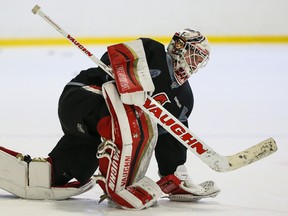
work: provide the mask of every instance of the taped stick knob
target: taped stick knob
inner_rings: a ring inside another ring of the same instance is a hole
[[[36,5],[35,5],[32,10],[32,13],[36,14],[37,12],[40,8],[40,6]]]

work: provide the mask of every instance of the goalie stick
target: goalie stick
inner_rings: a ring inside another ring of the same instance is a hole
[[[151,97],[149,95],[144,104],[139,107],[154,119],[154,120],[164,128],[182,144],[212,169],[219,172],[225,172],[234,170],[242,167],[264,158],[277,151],[277,145],[273,138],[269,138],[249,148],[230,156],[225,156],[221,155],[216,152],[206,144],[192,132],[168,111]],[[87,56],[108,74],[114,78],[111,67],[106,65],[92,54],[91,52],[58,25],[43,12],[37,4],[32,10],[33,14],[37,14],[41,17],[74,45],[76,46]]]

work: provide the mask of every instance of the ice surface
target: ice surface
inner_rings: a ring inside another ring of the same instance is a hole
[[[191,129],[211,147],[221,154],[226,155],[233,154],[259,142],[269,137],[273,137],[278,144],[279,148],[278,152],[260,161],[238,170],[227,173],[217,173],[208,167],[190,153],[186,165],[194,181],[199,183],[206,180],[214,180],[222,191],[218,197],[194,203],[182,203],[172,202],[166,199],[159,199],[159,206],[138,212],[131,212],[109,207],[106,202],[98,204],[101,191],[98,186],[92,190],[74,198],[63,201],[34,201],[19,199],[0,189],[0,216],[25,215],[58,216],[75,215],[79,216],[92,215],[100,216],[105,215],[147,215],[156,216],[197,215],[204,216],[209,215],[218,216],[239,215],[284,216],[288,215],[288,159],[287,155],[288,129],[288,65],[287,61],[288,53],[288,45],[268,45],[260,44],[238,45],[212,45],[211,60],[207,66],[196,74],[189,80],[193,88],[195,100],[194,109],[189,120]],[[91,67],[95,67],[94,63],[74,47],[38,47],[36,48],[0,48],[0,105],[0,142],[2,146],[35,156],[46,156],[56,143],[62,134],[57,115],[57,101],[64,85],[81,70]],[[158,181],[155,159],[153,157],[147,176]],[[98,58],[105,51],[104,47],[94,47],[88,47]]]

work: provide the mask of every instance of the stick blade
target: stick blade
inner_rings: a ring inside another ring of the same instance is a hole
[[[229,169],[224,171],[231,171],[242,167],[250,164],[266,157],[277,151],[277,145],[274,139],[273,138],[269,138],[249,148],[234,155],[228,157],[229,167]]]

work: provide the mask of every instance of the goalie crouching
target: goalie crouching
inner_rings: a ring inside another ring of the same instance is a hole
[[[34,159],[0,146],[0,188],[20,197],[28,199],[65,199],[85,192],[95,186],[95,179],[104,191],[105,195],[122,208],[139,210],[153,205],[163,192],[167,194],[169,199],[177,201],[193,201],[208,197],[215,197],[220,191],[212,181],[203,182],[199,185],[193,183],[190,178],[185,167],[187,149],[170,134],[155,122],[138,107],[145,102],[147,95],[150,95],[184,124],[188,127],[188,119],[193,107],[193,94],[187,79],[207,63],[209,56],[209,46],[206,38],[197,31],[186,29],[180,32],[176,32],[169,45],[166,52],[163,44],[148,38],[143,38],[130,42],[109,46],[107,51],[100,60],[111,66],[115,82],[100,68],[92,68],[82,71],[66,85],[60,97],[58,113],[64,135],[45,159]],[[157,183],[145,176],[154,148],[160,179]],[[97,168],[100,172],[94,177]]]

